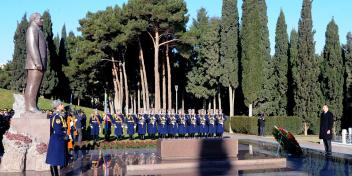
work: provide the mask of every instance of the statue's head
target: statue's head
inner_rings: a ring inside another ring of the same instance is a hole
[[[43,20],[40,13],[36,12],[34,13],[30,16],[30,23],[32,23],[32,22],[41,27],[43,26]]]

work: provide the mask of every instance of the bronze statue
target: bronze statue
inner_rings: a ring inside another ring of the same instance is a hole
[[[46,40],[44,34],[41,29],[43,25],[43,20],[39,13],[33,13],[30,17],[30,23],[26,33],[26,45],[27,53],[25,69],[27,70],[27,82],[25,92],[25,111],[28,112],[34,112],[32,113],[40,112],[37,106],[38,98],[38,92],[40,88],[45,71],[47,67],[47,47]]]

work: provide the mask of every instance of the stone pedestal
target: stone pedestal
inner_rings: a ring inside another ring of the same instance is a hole
[[[43,113],[24,113],[19,117],[21,118],[11,119],[11,123],[10,128],[20,134],[24,134],[37,142],[41,143],[47,143],[49,142],[50,134],[50,121],[51,120],[47,119],[47,114]]]
[[[23,109],[23,95],[14,95],[15,99],[14,107],[18,110],[15,110],[16,118],[12,118],[10,124],[10,128],[3,138],[4,150],[4,154],[1,160],[0,167],[0,174],[5,172],[14,172],[37,171],[46,171],[50,170],[50,166],[45,163],[46,157],[46,151],[38,150],[38,146],[42,146],[48,144],[50,136],[50,121],[45,113],[20,113]]]
[[[158,154],[163,161],[172,160],[192,160],[213,159],[222,159],[226,158],[231,159],[237,159],[238,149],[238,140],[230,138],[195,138],[191,139],[158,139],[157,150]]]

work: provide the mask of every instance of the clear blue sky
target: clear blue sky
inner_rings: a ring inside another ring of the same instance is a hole
[[[66,24],[67,31],[73,31],[77,34],[78,20],[85,17],[85,14],[89,11],[93,12],[105,9],[107,6],[120,5],[128,0],[48,0],[44,1],[34,0],[1,0],[0,15],[2,18],[2,23],[0,29],[0,64],[4,63],[12,59],[13,49],[13,38],[17,23],[26,12],[28,17],[32,12],[43,12],[49,9],[53,23],[53,31],[55,35],[60,34],[63,24]],[[315,37],[316,45],[316,53],[320,53],[324,45],[325,39],[325,34],[326,26],[331,19],[334,18],[339,27],[340,42],[346,43],[346,36],[347,32],[352,31],[352,15],[351,11],[352,4],[352,0],[313,0],[313,27],[316,31]],[[272,55],[274,51],[275,26],[280,10],[283,9],[288,27],[288,34],[293,28],[297,29],[298,22],[302,3],[303,0],[267,0],[269,24],[268,24],[270,36]],[[196,17],[196,13],[199,8],[204,7],[208,12],[208,16],[221,16],[221,12],[222,0],[186,0],[190,17],[189,23],[192,23],[192,18]],[[238,7],[241,16],[241,8],[242,0],[238,0]]]

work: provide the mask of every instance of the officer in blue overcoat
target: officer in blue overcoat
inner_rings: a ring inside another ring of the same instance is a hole
[[[169,137],[174,138],[172,137],[176,137],[178,131],[177,124],[177,120],[175,114],[174,109],[170,109],[172,110],[169,110],[168,126],[168,133]]]
[[[154,109],[151,109],[151,110],[148,116],[147,117],[146,121],[147,123],[147,131],[148,135],[151,139],[155,139],[155,136],[157,132],[157,121],[156,117],[154,113]]]
[[[115,138],[116,136],[117,140],[119,140],[123,138],[123,126],[124,118],[123,113],[122,115],[119,111],[118,113],[114,115],[113,122],[114,126],[114,130]]]
[[[199,136],[202,137],[206,137],[208,132],[208,124],[207,126],[208,120],[204,109],[200,109],[202,110],[199,110]]]
[[[179,110],[178,114],[176,114],[176,116],[178,127],[178,136],[181,137],[185,137],[186,133],[187,133],[186,124],[186,119],[185,115],[182,110]]]
[[[216,131],[216,135],[219,137],[223,137],[222,136],[224,132],[224,121],[226,120],[223,114],[221,109],[220,109],[216,112],[214,113],[217,114],[216,123],[217,127]]]
[[[99,116],[95,113],[96,114],[91,114],[90,120],[91,136],[94,141],[97,141],[99,137],[100,125],[101,122],[100,121]]]
[[[132,140],[133,140],[133,136],[135,132],[135,128],[136,116],[131,113],[133,112],[128,112],[126,119],[127,127],[127,134],[129,135],[129,139]]]
[[[207,116],[208,120],[208,137],[214,137],[214,136],[216,133],[216,121],[213,109],[209,109],[208,112]]]
[[[50,137],[48,148],[47,152],[46,163],[50,165],[50,170],[52,175],[59,175],[58,172],[58,167],[56,166],[65,166],[67,161],[66,159],[67,155],[66,150],[66,140],[68,140],[67,129],[67,125],[62,111],[64,110],[64,106],[61,102],[60,100],[57,100],[53,101],[53,107],[55,108],[55,112],[52,116],[51,124],[50,124],[53,131]]]
[[[159,113],[157,121],[158,123],[158,131],[159,137],[164,138],[166,137],[167,131],[167,119],[166,115],[165,110],[161,110]]]
[[[146,132],[146,123],[147,113],[144,112],[143,114],[141,111],[138,113],[137,124],[137,129],[138,135],[141,140],[144,140]]]

